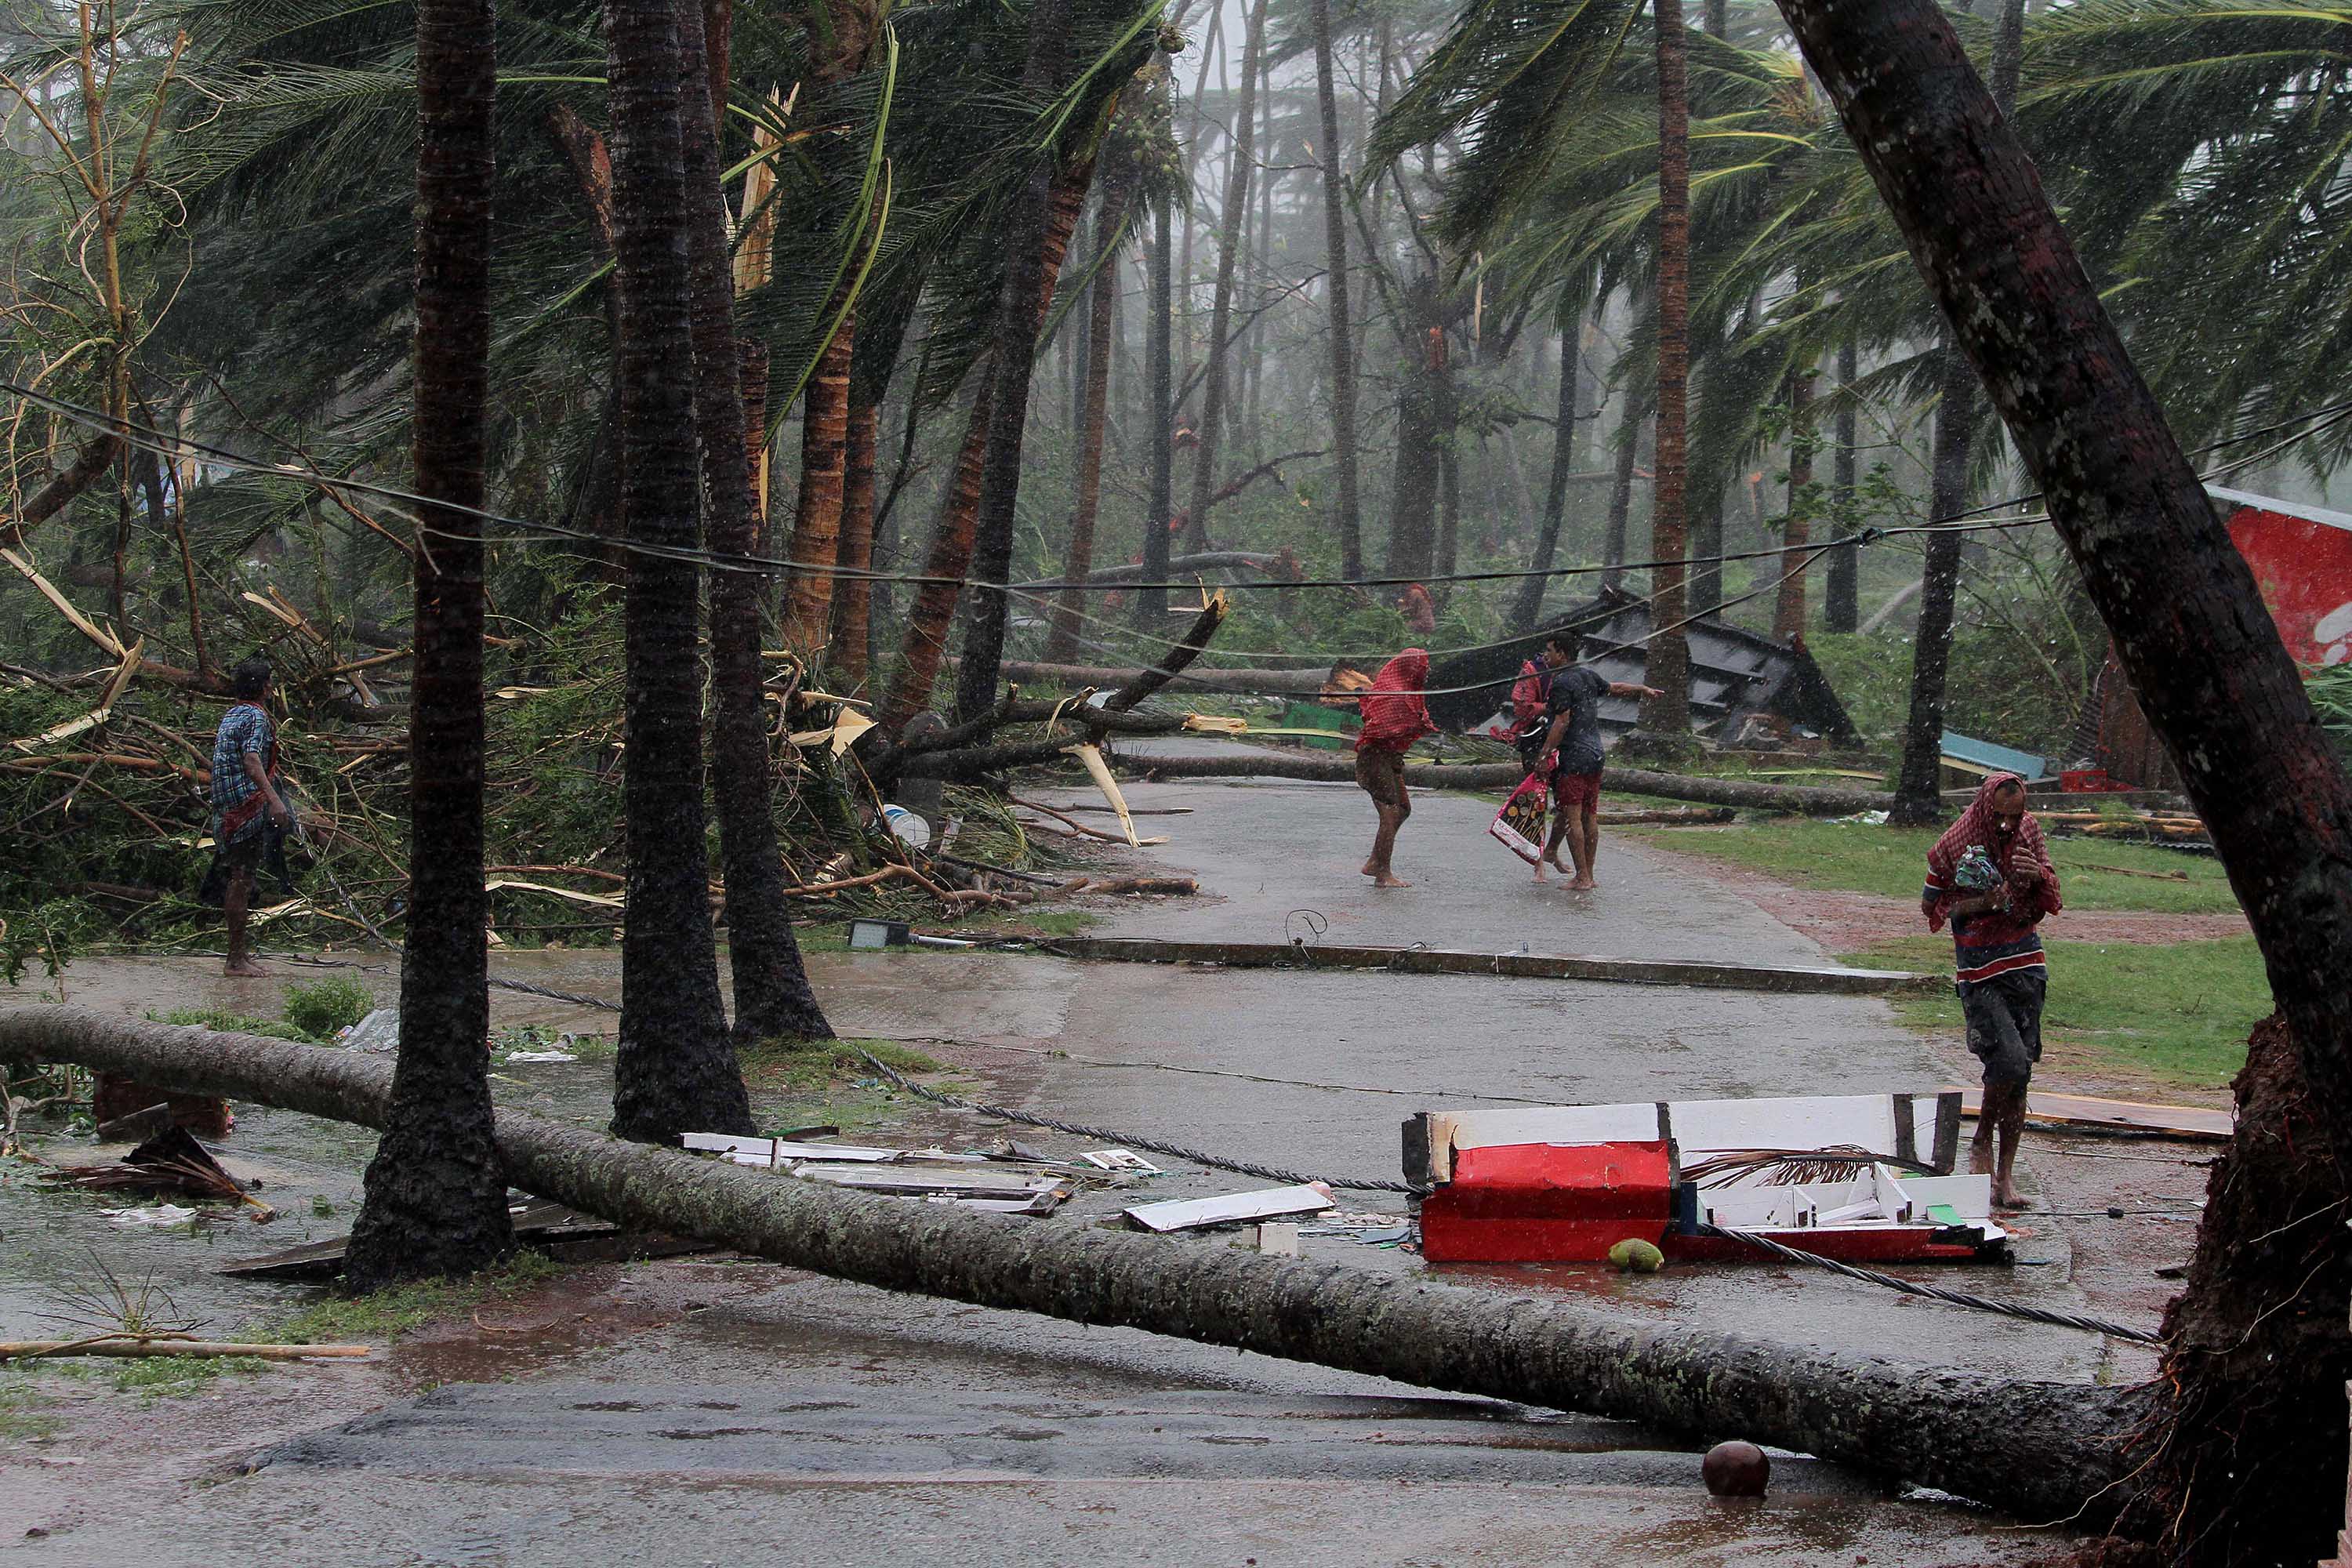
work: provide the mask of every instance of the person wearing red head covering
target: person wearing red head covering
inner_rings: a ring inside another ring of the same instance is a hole
[[[1403,773],[1405,752],[1422,736],[1435,732],[1425,704],[1429,663],[1425,651],[1411,647],[1386,662],[1359,702],[1363,723],[1356,741],[1356,779],[1376,805],[1379,823],[1372,851],[1361,871],[1381,888],[1402,888],[1410,885],[1393,875],[1391,858],[1397,833],[1412,811]]]
[[[1929,850],[1921,909],[1932,931],[1951,924],[1956,948],[1956,983],[1966,1019],[1969,1047],[1982,1063],[1983,1094],[1971,1150],[1971,1170],[1993,1175],[1994,1203],[2008,1209],[2025,1206],[2013,1184],[2013,1163],[2026,1110],[2031,1072],[2041,1053],[2040,1027],[2047,984],[2046,958],[2038,929],[2041,920],[2063,908],[2057,874],[2049,858],[2041,827],[2028,809],[2024,780],[2005,772],[1986,778],[1971,804]]]

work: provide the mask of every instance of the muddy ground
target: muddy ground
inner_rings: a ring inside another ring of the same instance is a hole
[[[1612,1423],[1464,1399],[1179,1342],[888,1294],[737,1258],[583,1265],[450,1310],[362,1363],[240,1372],[173,1389],[123,1387],[117,1370],[0,1372],[0,1552],[39,1563],[543,1563],[616,1552],[658,1563],[842,1561],[1442,1563],[1620,1561],[1956,1563],[2022,1561],[2052,1550],[2052,1536],[1941,1497],[1893,1492],[1830,1466],[1784,1455],[1762,1506],[1709,1500],[1691,1446]],[[1874,999],[1496,979],[1094,964],[1010,953],[814,954],[818,987],[844,1034],[924,1039],[962,1090],[1061,1117],[1338,1176],[1394,1177],[1402,1117],[1444,1105],[1930,1089],[1966,1079],[1959,1043],[1915,1035]],[[1131,789],[1171,841],[1140,858],[1201,877],[1202,899],[1102,900],[1103,932],[1280,941],[1318,923],[1333,941],[1819,964],[1822,947],[1734,888],[1643,848],[1606,845],[1599,894],[1538,888],[1482,831],[1491,805],[1423,796],[1398,856],[1412,889],[1376,894],[1357,875],[1370,815],[1355,791],[1330,785],[1207,781]],[[371,1140],[359,1131],[248,1106],[226,1148],[282,1212],[277,1222],[138,1235],[98,1216],[108,1202],[0,1181],[0,1332],[31,1334],[102,1257],[123,1280],[154,1279],[217,1332],[267,1324],[315,1299],[312,1289],[221,1279],[214,1266],[345,1227]],[[1879,1292],[1806,1269],[1724,1265],[1640,1279],[1576,1268],[1448,1270],[1499,1290],[1571,1293],[1645,1320],[2083,1383],[2146,1376],[2144,1350]],[[1959,1272],[1968,1289],[2152,1325],[2172,1287],[2152,1270],[2186,1258],[2205,1147],[2035,1133],[2018,1267]],[[100,961],[68,976],[77,1001],[138,1011],[197,1003],[273,1011],[278,984],[223,982],[199,963]],[[876,1141],[982,1146],[1002,1126],[844,1085],[839,1094]],[[593,1124],[608,1110],[609,1065],[503,1065],[501,1099]],[[1168,1174],[1088,1192],[1046,1225],[1108,1223],[1122,1204],[1255,1184],[1170,1159]],[[611,955],[501,954],[501,973],[617,995]],[[1307,1252],[1381,1270],[1423,1267],[1401,1250],[1309,1237]],[[499,1019],[608,1028],[609,1019],[560,1005],[501,995]],[[1093,1142],[1024,1131],[1021,1138],[1065,1155]],[[1391,1196],[1353,1193],[1349,1208],[1395,1211]],[[386,992],[394,969],[355,970]]]

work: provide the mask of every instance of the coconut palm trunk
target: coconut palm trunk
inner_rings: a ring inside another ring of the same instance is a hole
[[[1519,584],[1507,625],[1515,630],[1534,626],[1552,580],[1546,575],[1554,565],[1565,516],[1565,504],[1570,478],[1583,457],[1582,426],[1577,411],[1582,374],[1580,332],[1582,310],[1561,335],[1561,363],[1552,455],[1544,510],[1530,565],[1531,574]]]
[[[1659,100],[1659,179],[1656,299],[1657,348],[1654,479],[1653,492],[1651,632],[1645,658],[1645,681],[1663,695],[1643,701],[1641,726],[1658,736],[1686,737],[1690,729],[1688,647],[1681,625],[1686,613],[1685,586],[1687,383],[1688,374],[1689,163],[1685,47],[1680,0],[1654,0]]]
[[[854,387],[846,426],[844,496],[840,533],[839,574],[834,597],[834,618],[828,661],[846,688],[860,686],[867,679],[874,584],[864,574],[872,567],[875,540],[875,468],[879,407],[858,397]]]
[[[347,1277],[361,1290],[411,1278],[470,1273],[513,1246],[488,1079],[487,900],[484,880],[483,552],[477,520],[455,510],[482,507],[491,289],[496,64],[491,0],[420,0],[415,9],[418,129],[413,486],[426,501],[414,567],[414,654],[410,741],[410,881],[402,965],[399,1047],[383,1135],[365,1173],[365,1197],[349,1245]]]
[[[938,522],[908,615],[897,674],[882,712],[883,722],[895,727],[930,705],[932,689],[944,658],[962,580],[971,566],[982,490],[982,477],[993,404],[993,378],[985,362],[973,374],[978,385],[968,409],[966,428],[949,485],[942,497]],[[1030,336],[1031,343],[1050,306],[1053,289],[1092,182],[1093,160],[1082,159],[1065,165],[1055,177],[1044,235],[1036,241],[1043,284]]]
[[[1230,416],[1227,408],[1231,355],[1227,352],[1244,216],[1248,206],[1255,144],[1255,102],[1268,0],[1255,0],[1248,15],[1223,204],[1219,214],[1218,262],[1203,377],[1202,406],[1184,534],[1187,550],[1199,552],[1208,548],[1205,521],[1216,489],[1215,466],[1222,436]]]
[[[1008,583],[1030,388],[1034,368],[1037,338],[1051,293],[1040,253],[1051,224],[1055,170],[1051,156],[1040,156],[1026,179],[1005,243],[1005,267],[991,360],[992,395],[971,571],[977,584],[1000,585]],[[955,716],[968,721],[993,704],[1010,604],[1004,593],[982,588],[965,600],[966,629],[956,690]],[[1038,0],[1031,14],[1031,36],[1022,85],[1032,94],[1044,94],[1058,78],[1071,0]]]
[[[1173,342],[1173,197],[1163,195],[1154,209],[1154,227],[1150,257],[1147,345],[1149,411],[1144,426],[1150,447],[1150,502],[1144,521],[1139,554],[1144,585],[1134,594],[1134,620],[1139,626],[1156,630],[1167,615],[1166,589],[1156,585],[1167,582],[1170,556],[1170,525],[1173,513],[1174,361]],[[1172,68],[1164,76],[1169,93],[1175,92]]]
[[[1064,574],[1066,584],[1057,602],[1045,657],[1047,661],[1071,662],[1076,658],[1085,593],[1078,585],[1092,566],[1107,428],[1108,376],[1118,280],[1116,254],[1129,205],[1130,179],[1107,180],[1096,220],[1098,234],[1097,265],[1090,296],[1076,493]]]
[[[2257,1029],[2238,1092],[2236,1132],[2213,1171],[2185,1290],[2167,1312],[2168,1348],[2152,1418],[2130,1442],[2136,1479],[2124,1528],[2155,1543],[2142,1560],[2189,1566],[2314,1560],[2332,1551],[2346,1472],[2345,1380],[2352,1366],[2345,1305],[2352,1282],[2352,789],[2241,556],[2061,226],[2031,160],[1932,0],[1781,0],[1781,7],[1903,232],[1916,263],[2010,432],[2113,637],[2116,656],[2211,836],[2262,951],[2278,1018]]]
[[[728,1041],[718,982],[708,888],[698,629],[698,567],[670,553],[698,546],[693,333],[689,316],[680,110],[682,58],[673,0],[606,0],[618,288],[621,304],[620,418],[631,566],[625,616],[625,813],[628,875],[614,1130],[626,1138],[670,1143],[684,1131],[752,1131],[744,1088]]]
[[[795,521],[788,554],[791,566],[782,634],[786,647],[813,661],[827,641],[845,491],[851,368],[855,344],[855,312],[846,315],[823,352],[803,392],[802,458]]]
[[[722,568],[712,573],[709,590],[711,683],[715,704],[711,761],[723,866],[736,1041],[830,1038],[833,1033],[812,990],[792,928],[772,803],[772,766],[767,739],[761,658],[762,576]],[[681,74],[682,202],[688,225],[695,413],[708,544],[721,556],[745,557],[756,552],[758,526],[751,479],[716,114],[706,68],[702,7],[689,0],[678,5]]]
[[[1948,531],[1927,535],[1914,645],[1914,662],[1902,759],[1890,822],[1899,826],[1920,826],[1940,821],[1944,815],[1939,789],[1947,688],[1958,584],[1962,564],[1963,533]],[[1935,520],[1954,518],[1966,506],[1977,376],[1965,356],[1948,342],[1942,352],[1944,362],[1931,458],[1930,516]]]
[[[1347,194],[1336,94],[1333,35],[1329,0],[1309,0],[1309,21],[1315,48],[1324,202],[1329,360],[1335,467],[1333,521],[1339,542],[1341,575],[1352,581],[1364,575],[1358,467],[1356,388],[1346,217]]]
[[[1852,390],[1859,370],[1855,346],[1850,342],[1840,347],[1837,363],[1840,399],[1835,416],[1831,510],[1838,521],[1840,545],[1826,557],[1824,623],[1830,633],[1852,634],[1859,625],[1859,552],[1856,544],[1842,542],[1851,537],[1850,520],[1855,500],[1858,422]]]
[[[1812,481],[1812,456],[1807,419],[1813,395],[1813,376],[1807,371],[1790,377],[1788,399],[1790,416],[1790,440],[1787,488],[1787,506],[1780,568],[1782,574],[1776,603],[1773,636],[1784,643],[1802,636],[1807,623],[1807,565],[1810,551],[1810,491]]]

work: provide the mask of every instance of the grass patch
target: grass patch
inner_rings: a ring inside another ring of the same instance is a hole
[[[225,1376],[257,1373],[267,1369],[270,1363],[260,1357],[153,1357],[121,1360],[110,1363],[110,1382],[118,1392],[140,1394],[147,1404],[166,1397],[183,1396],[208,1389]]]
[[[289,1315],[262,1321],[250,1331],[257,1340],[294,1343],[383,1343],[457,1312],[523,1293],[561,1273],[563,1267],[540,1253],[525,1250],[496,1268],[465,1279],[425,1280],[362,1296],[331,1295]]]
[[[824,1121],[848,1129],[886,1121],[899,1104],[897,1089],[877,1081],[874,1070],[849,1047],[857,1045],[903,1074],[927,1074],[942,1070],[943,1063],[901,1043],[879,1038],[850,1041],[767,1043],[738,1052],[757,1123],[772,1131]]]
[[[1775,818],[1696,832],[1635,827],[1622,829],[1678,853],[1720,859],[1774,876],[1796,887],[1869,892],[1916,902],[1924,879],[1926,857],[1940,830]],[[2068,909],[2169,913],[2229,912],[2239,907],[2218,859],[2145,845],[2053,837],[2047,842]],[[2135,871],[2163,874],[2152,877],[2123,874]]]
[[[0,1381],[0,1441],[18,1442],[30,1441],[53,1436],[60,1424],[56,1417],[46,1413],[46,1407],[53,1402],[32,1384],[29,1369],[12,1369]]]
[[[169,1025],[203,1027],[219,1032],[243,1033],[307,1044],[320,1043],[294,1025],[218,1009],[174,1009],[146,1014],[149,1020]]]
[[[808,1095],[844,1086],[856,1086],[875,1076],[872,1068],[856,1055],[851,1046],[859,1047],[902,1073],[929,1073],[941,1070],[942,1063],[898,1041],[880,1039],[794,1043],[769,1042],[738,1052],[747,1083],[757,1092]]]
[[[283,1014],[288,1023],[310,1037],[320,1041],[331,1040],[341,1029],[356,1026],[375,1007],[371,988],[355,979],[335,975],[312,984],[289,984],[284,990]]]
[[[2044,1016],[2045,1062],[2055,1049],[2075,1055],[2088,1069],[2116,1072],[2154,1081],[2214,1089],[2225,1085],[2243,1063],[2246,1038],[2253,1025],[2273,1009],[2261,956],[2251,936],[2171,944],[2096,943],[2054,940],[2048,942],[2051,979]],[[1920,935],[1842,956],[1855,964],[1948,973],[1953,950],[1948,937]],[[1897,1000],[1897,1012],[1911,1026],[1958,1034],[1964,1028],[1958,997],[1948,991]]]

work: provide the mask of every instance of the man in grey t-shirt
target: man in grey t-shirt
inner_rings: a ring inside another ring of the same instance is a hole
[[[1601,697],[1655,698],[1664,693],[1644,685],[1609,681],[1591,668],[1572,663],[1571,635],[1561,631],[1548,637],[1542,657],[1547,671],[1547,712],[1551,719],[1530,770],[1543,775],[1557,803],[1554,822],[1541,858],[1535,864],[1535,880],[1543,881],[1547,865],[1571,871],[1558,857],[1564,839],[1575,862],[1570,890],[1589,890],[1598,886],[1592,872],[1597,856],[1599,789],[1604,753],[1599,721],[1599,704]]]

